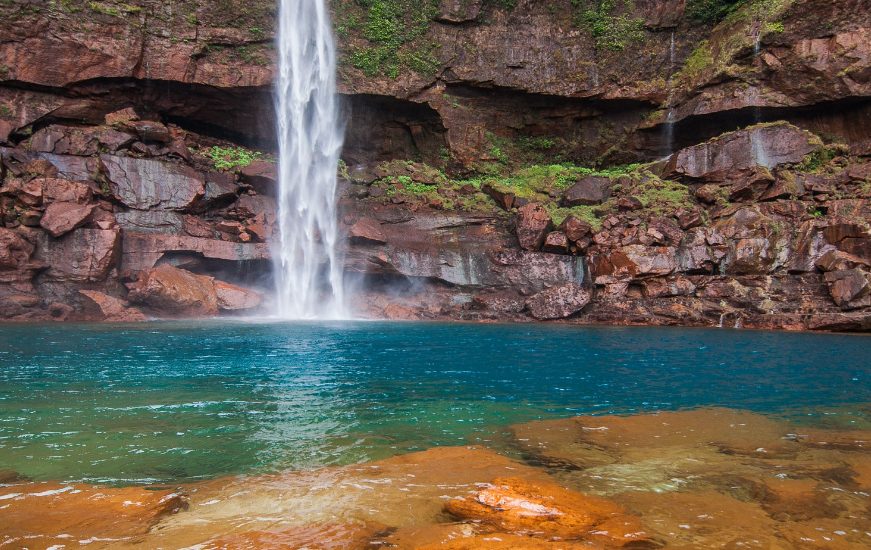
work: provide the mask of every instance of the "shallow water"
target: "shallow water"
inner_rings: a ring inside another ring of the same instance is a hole
[[[482,444],[499,447],[505,439],[505,426],[526,421],[589,414],[625,414],[706,406],[721,406],[752,410],[807,422],[868,428],[871,397],[871,353],[868,338],[844,335],[659,328],[586,328],[532,325],[370,323],[292,324],[228,322],[166,322],[126,326],[92,325],[4,326],[0,332],[0,465],[36,480],[80,480],[121,484],[189,481],[229,474],[304,469],[361,462],[442,445]]]
[[[867,337],[722,330],[404,323],[282,324],[228,321],[155,323],[125,326],[91,325],[5,326],[0,333],[0,548],[426,548],[430,549],[745,548],[871,548],[871,357]]]

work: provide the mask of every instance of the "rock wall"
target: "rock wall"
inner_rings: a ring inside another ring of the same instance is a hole
[[[734,3],[729,14],[700,18],[697,1],[649,0],[620,3],[463,1],[333,0],[331,4],[341,52],[340,85],[348,122],[342,172],[343,222],[348,233],[346,269],[358,288],[358,309],[373,316],[398,318],[563,319],[589,323],[678,324],[862,330],[869,328],[869,197],[871,193],[871,4],[866,0],[750,0]],[[269,262],[275,212],[271,84],[274,74],[275,1],[62,1],[6,0],[0,11],[0,318],[137,320],[144,315],[179,316],[254,311],[271,286]],[[516,174],[558,163],[598,167],[591,177],[580,171],[530,191]],[[648,164],[608,173],[609,168],[629,161]]]

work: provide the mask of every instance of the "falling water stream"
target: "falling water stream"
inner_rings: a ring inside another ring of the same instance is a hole
[[[279,73],[277,81],[276,100],[279,152],[279,194],[278,198],[279,240],[274,251],[277,298],[276,315],[288,319],[335,319],[348,317],[345,301],[336,207],[336,170],[343,139],[343,127],[339,119],[339,108],[336,91],[336,54],[328,12],[324,0],[280,0],[278,47],[279,51]]]

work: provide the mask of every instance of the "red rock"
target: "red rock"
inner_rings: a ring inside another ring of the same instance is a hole
[[[773,168],[783,164],[800,163],[804,156],[821,147],[820,140],[808,132],[786,123],[776,124],[758,125],[719,136],[702,144],[686,148],[672,155],[668,165],[668,172],[690,178],[712,180],[721,179],[740,170],[754,169],[758,166]]]
[[[50,234],[54,237],[59,237],[85,224],[89,219],[96,205],[83,205],[67,202],[53,202],[46,209],[44,214],[40,220],[40,225]]]
[[[128,123],[130,127],[139,137],[144,142],[152,142],[169,143],[172,139],[169,131],[166,126],[159,122],[153,121],[132,121]]]
[[[349,230],[349,236],[352,242],[369,242],[377,244],[382,244],[386,243],[386,238],[379,222],[373,218],[363,217],[358,220]]]
[[[492,198],[500,208],[507,211],[515,206],[515,195],[509,191],[504,190],[489,183],[484,183],[481,187],[481,191]]]
[[[572,215],[568,215],[558,228],[565,233],[569,241],[576,243],[591,235],[593,232],[592,226],[587,222],[580,220]]]
[[[258,307],[261,303],[263,298],[261,294],[255,291],[222,281],[214,280],[214,286],[217,297],[217,305],[220,310],[229,311],[235,311],[252,309]]]
[[[610,194],[611,182],[610,178],[595,176],[588,176],[583,178],[569,188],[564,194],[562,200],[562,204],[566,206],[591,205],[600,204],[609,198]]]
[[[218,314],[218,298],[212,278],[194,274],[188,271],[165,264],[140,274],[138,280],[130,286],[129,298],[131,302],[142,304],[165,314],[199,316],[213,316]]]
[[[21,224],[27,227],[37,227],[40,225],[40,221],[42,217],[42,212],[38,210],[29,209],[24,211],[19,215],[18,220]]]
[[[16,232],[9,229],[0,228],[0,269],[18,269],[28,263],[34,251],[34,246],[20,235]]]
[[[707,204],[714,204],[723,198],[720,186],[712,184],[707,184],[701,186],[695,190],[695,197],[700,201]]]
[[[239,169],[240,178],[245,183],[252,186],[259,193],[272,197],[276,195],[278,176],[276,163],[263,160],[256,160],[245,166]]]
[[[529,298],[526,303],[531,315],[536,319],[543,320],[566,318],[579,312],[590,302],[592,296],[589,290],[576,283],[567,283],[541,291]]]
[[[43,197],[45,202],[68,202],[84,204],[90,201],[92,194],[90,187],[86,183],[56,178],[43,178],[32,181],[41,185],[43,192]]]
[[[104,320],[114,322],[136,322],[148,320],[142,312],[135,308],[128,307],[122,300],[97,291],[87,290],[79,290],[79,293],[86,297],[98,307]]]
[[[817,268],[824,272],[849,270],[860,266],[869,267],[869,263],[861,258],[836,249],[830,249],[816,260],[815,265]]]
[[[106,125],[126,125],[132,122],[139,120],[139,117],[131,106],[123,109],[106,114],[104,118]]]
[[[117,263],[120,241],[120,231],[116,229],[106,230],[79,228],[55,240],[42,233],[36,251],[36,257],[49,266],[47,274],[51,279],[82,282],[87,281],[104,281]]]
[[[100,159],[105,170],[113,193],[122,203],[131,208],[144,210],[151,209],[183,209],[192,206],[196,200],[204,195],[205,183],[202,175],[191,168],[179,164],[153,160],[102,155]]]
[[[871,305],[871,275],[860,269],[855,268],[846,270],[829,272],[825,273],[825,280],[829,286],[829,290],[832,298],[839,307],[845,310],[854,309]]]
[[[37,206],[42,203],[43,195],[43,188],[42,181],[38,179],[31,180],[11,179],[2,187],[2,193],[16,197],[21,203],[27,206]]]
[[[553,231],[548,234],[543,245],[542,250],[549,253],[562,254],[568,253],[569,243],[565,233],[558,231]]]
[[[531,203],[521,207],[518,211],[516,225],[516,231],[519,242],[521,248],[534,251],[540,249],[544,241],[547,234],[552,226],[552,220],[550,215],[544,207],[537,203]]]
[[[642,209],[643,205],[639,199],[633,196],[623,197],[619,198],[616,202],[617,207],[622,211],[634,211]]]

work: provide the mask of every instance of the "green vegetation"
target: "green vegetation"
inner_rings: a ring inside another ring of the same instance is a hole
[[[686,17],[691,21],[704,24],[715,24],[721,21],[743,4],[746,0],[687,0],[685,11]]]
[[[254,161],[262,158],[262,152],[253,151],[240,147],[226,147],[214,146],[205,150],[205,154],[212,162],[215,168],[219,170],[229,170],[250,165]]]
[[[119,17],[123,14],[132,14],[141,12],[142,8],[141,7],[119,2],[114,3],[90,1],[88,2],[88,6],[91,10],[101,14],[117,17]]]
[[[623,12],[615,15],[615,11],[631,12],[633,6],[630,0],[570,0],[576,12],[574,24],[587,28],[594,39],[597,48],[618,51],[624,50],[629,43],[641,41],[644,37],[644,20],[640,18],[633,18]]]
[[[438,12],[438,0],[356,0],[352,2],[346,0],[342,6],[344,14],[337,23],[337,33],[344,37],[357,33],[368,44],[361,47],[352,47],[349,56],[350,63],[368,76],[386,76],[396,79],[404,68],[421,74],[432,75],[441,66],[437,56],[438,44],[422,40],[429,30],[430,22]]]
[[[598,169],[570,164],[537,164],[511,167],[501,166],[501,172],[481,173],[466,179],[453,179],[437,168],[421,163],[409,161],[393,161],[379,165],[379,171],[387,175],[373,183],[373,187],[383,189],[385,200],[400,200],[413,204],[424,204],[435,208],[495,213],[502,211],[491,196],[482,192],[511,194],[516,197],[541,203],[549,212],[555,224],[560,224],[567,216],[572,215],[591,224],[596,229],[600,228],[604,217],[617,210],[617,201],[621,198],[634,196],[641,204],[639,215],[655,216],[672,214],[678,210],[691,208],[694,203],[688,188],[680,183],[661,179],[649,171],[645,165],[634,164]],[[600,205],[565,207],[559,204],[566,189],[585,176],[607,177],[613,179],[612,198]]]
[[[803,158],[802,162],[794,168],[798,171],[808,173],[817,173],[826,169],[834,158],[841,154],[845,153],[846,146],[839,144],[832,144],[820,148],[810,153]]]

